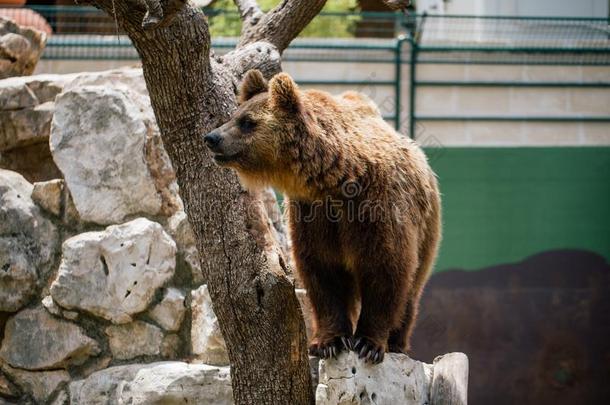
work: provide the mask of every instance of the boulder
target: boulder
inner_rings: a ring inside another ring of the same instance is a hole
[[[147,364],[136,364],[113,367],[94,373],[86,379],[72,382],[70,386],[70,405],[111,405],[118,404],[147,405],[161,404],[165,405],[202,404],[228,405],[233,403],[230,379],[230,372],[228,367],[215,367],[203,364],[189,364],[181,362],[172,361]]]
[[[174,242],[159,224],[144,218],[139,218],[121,225],[111,226],[100,232],[90,232],[77,235],[64,242],[62,259],[56,279],[51,284],[50,293],[56,303],[67,309],[84,311],[118,324],[132,322],[132,315],[145,311],[153,299],[156,291],[173,276],[175,268],[175,257],[176,247]]]
[[[228,365],[229,363],[227,348],[219,326],[218,320],[214,312],[211,299],[207,285],[203,285],[192,292],[192,299],[191,303],[192,313],[191,336],[191,350],[197,360],[208,364],[219,365]]]
[[[30,198],[33,188],[22,176],[17,173],[0,169],[0,311],[15,312],[27,304],[39,285],[44,283],[52,268],[59,242],[57,228],[42,215],[40,210]]]
[[[16,77],[0,80],[0,167],[18,172],[31,181],[42,181],[62,177],[51,157],[48,140],[52,118],[54,111],[54,100],[56,95],[61,92],[66,83],[73,79],[74,75],[39,75]]]
[[[47,141],[50,133],[50,128],[54,110],[54,102],[47,102],[28,108],[13,110],[0,110],[0,151],[5,151]]]
[[[63,174],[80,217],[85,221],[101,224],[119,223],[129,217],[140,214],[151,216],[163,215],[168,217],[183,206],[178,196],[174,173],[161,141],[152,112],[141,95],[129,90],[107,86],[83,86],[65,91],[56,98],[56,110],[51,127],[50,145],[53,159]]]
[[[5,364],[0,368],[20,387],[22,391],[30,395],[37,403],[42,404],[48,401],[58,389],[62,385],[66,385],[70,380],[70,376],[67,371],[63,370],[43,371],[27,371],[11,367]]]
[[[152,319],[164,329],[168,331],[178,331],[184,318],[186,312],[185,301],[185,295],[179,289],[173,288],[169,288],[165,290],[162,300],[150,310],[149,314]]]
[[[377,365],[369,364],[358,358],[358,354],[351,352],[339,354],[338,359],[320,360],[319,367],[319,383],[316,390],[316,405],[354,405],[367,404],[390,405],[396,404],[413,405],[439,405],[443,404],[466,405],[466,400],[468,373],[468,359],[463,353],[451,353],[437,358],[432,365],[413,360],[404,354],[386,353],[384,361]]]
[[[53,317],[42,307],[35,308],[23,310],[10,319],[6,325],[4,335],[0,349],[0,359],[14,367],[29,370],[45,370],[63,368],[70,366],[83,364],[90,356],[95,356],[101,352],[96,341],[88,337],[80,327],[70,322]]]
[[[141,321],[135,321],[130,323],[121,325],[111,325],[106,328],[105,332],[108,337],[110,349],[114,358],[121,360],[126,360],[141,356],[152,356],[160,354],[164,336],[160,328],[148,323]]]
[[[11,20],[0,17],[0,79],[17,76],[31,75],[33,72],[41,56],[46,44],[47,35],[43,32],[30,28],[22,27],[18,25]]]

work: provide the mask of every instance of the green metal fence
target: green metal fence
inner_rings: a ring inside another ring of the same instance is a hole
[[[416,107],[418,92],[424,87],[582,87],[609,88],[610,82],[584,82],[568,78],[564,81],[433,81],[418,79],[418,68],[423,64],[466,65],[515,65],[610,66],[610,27],[608,19],[582,18],[492,17],[429,15],[405,15],[401,13],[320,13],[284,54],[284,60],[326,63],[376,63],[392,65],[393,77],[370,77],[365,80],[301,80],[302,85],[339,85],[357,89],[364,86],[379,86],[391,88],[394,95],[393,112],[385,117],[395,123],[396,128],[402,129],[406,120],[408,135],[415,136],[417,123],[424,121],[528,121],[551,122],[610,122],[610,117],[528,116],[467,116],[419,115]],[[46,29],[51,32],[43,60],[137,60],[138,56],[130,41],[118,28],[111,18],[95,8],[80,6],[32,6],[18,9],[0,8],[0,16],[7,15],[25,25],[39,23],[40,15],[48,25]],[[234,47],[240,28],[239,15],[233,11],[205,9],[210,24],[215,52],[222,55]],[[408,77],[403,77],[403,67],[408,67]],[[408,105],[407,111],[403,113],[404,105]],[[408,79],[408,86],[402,85]]]

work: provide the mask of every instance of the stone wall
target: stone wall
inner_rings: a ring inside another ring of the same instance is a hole
[[[125,69],[92,74],[52,75],[12,78],[0,82],[0,403],[69,404],[232,403],[227,352],[201,271],[194,239],[183,209],[171,164],[163,147],[145,88],[141,69]]]

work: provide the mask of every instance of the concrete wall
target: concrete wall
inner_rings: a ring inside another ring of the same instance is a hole
[[[597,87],[472,87],[456,86],[430,87],[420,86],[417,90],[416,113],[421,116],[495,116],[610,117],[610,88]],[[431,121],[421,120],[417,123],[416,136],[424,145],[463,146],[583,146],[610,145],[610,123],[566,122],[553,123],[521,121],[517,122]],[[592,83],[610,83],[610,66],[465,65],[421,64],[418,68],[418,81],[457,81]],[[328,85],[302,86],[320,88],[333,93],[340,93],[347,90],[355,90],[365,93],[379,105],[384,115],[393,116],[395,107],[394,86],[367,84],[373,81],[390,81],[394,79],[394,65],[390,63],[304,62],[283,62],[283,68],[298,80],[358,80],[366,83],[357,85]],[[58,73],[103,70],[126,65],[134,65],[136,61],[52,61],[42,60],[35,73]],[[406,133],[408,129],[409,107],[409,64],[404,64],[402,68],[401,105],[401,132]]]
[[[584,17],[595,17],[604,18],[608,17],[608,8],[609,2],[606,0],[541,0],[534,1],[530,0],[448,0],[445,4],[445,13],[450,14],[493,15],[530,16]]]

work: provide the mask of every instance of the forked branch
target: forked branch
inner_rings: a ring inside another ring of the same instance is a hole
[[[256,20],[244,21],[239,46],[240,47],[253,42],[264,41],[271,43],[282,53],[290,43],[309,23],[321,10],[327,0],[284,0],[279,4]],[[246,3],[254,2],[256,1],[246,0]]]

